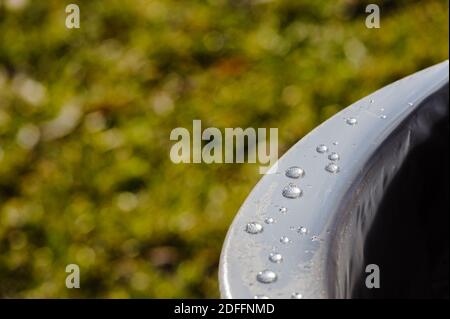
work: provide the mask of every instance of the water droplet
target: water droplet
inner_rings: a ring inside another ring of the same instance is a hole
[[[336,146],[336,145],[340,144],[336,141],[332,143],[332,144]]]
[[[277,253],[270,253],[269,258],[270,261],[274,263],[281,263],[283,260],[283,256],[281,254]]]
[[[262,283],[271,283],[276,281],[277,280],[277,276],[276,273],[270,270],[267,269],[262,271],[257,274],[257,280]]]
[[[247,233],[252,234],[257,234],[262,232],[263,230],[263,226],[260,224],[255,222],[251,222],[246,225],[246,229],[245,229]]]
[[[336,161],[340,159],[339,154],[335,152],[332,152],[328,157],[328,159],[332,161]]]
[[[351,118],[347,118],[346,121],[347,124],[349,125],[353,125],[357,124],[357,119],[352,117]]]
[[[275,219],[271,217],[269,217],[265,219],[265,223],[267,224],[271,224],[275,222]]]
[[[388,117],[385,115],[380,115],[381,120],[382,119],[386,119]]]
[[[411,102],[408,103],[409,106],[413,106],[414,104]]]
[[[295,166],[293,166],[286,170],[285,175],[290,178],[299,178],[304,176],[305,174],[304,170],[302,168]]]
[[[339,170],[339,166],[334,163],[329,163],[325,168],[325,170],[331,173],[338,173],[340,169]]]
[[[283,189],[282,194],[284,197],[293,199],[302,196],[302,191],[299,187],[294,184],[291,183]]]
[[[279,210],[280,213],[284,214],[288,212],[288,209],[285,207],[280,207]]]
[[[371,98],[370,103],[374,103],[375,102],[373,98],[372,100]]]
[[[383,112],[386,110],[384,108],[380,108],[380,111]]]
[[[284,244],[286,244],[290,243],[290,239],[288,237],[284,236],[283,235],[280,239],[280,242]]]
[[[311,237],[311,241],[316,242],[324,241],[319,237],[320,236],[315,235]]]
[[[317,145],[316,151],[319,153],[324,153],[328,151],[328,147],[326,145],[322,144],[318,146]]]
[[[270,298],[264,295],[256,295],[255,294],[254,299],[268,299]]]
[[[298,228],[297,232],[301,234],[301,235],[305,235],[307,232],[307,228],[303,226],[302,226]]]
[[[293,294],[292,292],[291,299],[301,299],[303,298],[302,294],[295,292]]]

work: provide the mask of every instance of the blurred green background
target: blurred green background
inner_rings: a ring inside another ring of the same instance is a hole
[[[411,1],[226,0],[192,1],[156,0],[60,1],[0,0],[0,297],[125,297],[218,297],[217,267],[221,248],[227,229],[240,205],[260,177],[257,164],[173,164],[170,160],[170,131],[176,127],[191,128],[193,119],[201,119],[203,127],[279,127],[279,155],[310,130],[342,108],[390,82],[448,58],[448,0]],[[365,5],[374,2],[381,6],[381,29],[365,28]],[[65,6],[73,1],[81,8],[81,29],[65,28]],[[65,266],[74,262],[81,267],[81,289],[66,289]]]

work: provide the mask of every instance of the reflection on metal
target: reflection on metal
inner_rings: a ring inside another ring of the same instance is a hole
[[[377,226],[378,235],[371,235],[375,226],[380,223],[378,216],[386,215],[382,208],[394,217],[394,200],[387,199],[393,191],[398,192],[401,187],[390,189],[402,170],[411,159],[414,152],[431,139],[448,139],[443,136],[436,138],[435,127],[448,118],[448,60],[386,86],[346,108],[319,126],[298,142],[279,160],[277,173],[264,176],[242,205],[229,230],[222,251],[219,276],[222,298],[255,298],[262,295],[271,298],[292,298],[297,295],[306,298],[337,298],[370,297],[367,293],[359,291],[366,264],[371,263],[367,256],[384,259],[368,250],[371,246],[376,249],[389,251],[389,245],[382,241],[383,227]],[[265,229],[254,234],[245,231],[250,223],[256,223]],[[380,239],[386,246],[374,246],[367,241],[370,236]],[[381,283],[383,287],[383,267],[389,272],[396,268],[380,265]],[[416,209],[411,205],[404,205],[403,215]],[[407,238],[410,233],[402,227],[401,236]],[[414,190],[410,197],[420,197],[420,191]],[[420,227],[408,220],[407,225]],[[292,179],[293,172],[301,178]],[[301,168],[301,175],[293,167]],[[448,173],[443,178],[448,181]]]

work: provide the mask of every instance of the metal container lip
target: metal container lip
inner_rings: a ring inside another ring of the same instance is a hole
[[[278,160],[276,173],[264,176],[256,185],[239,210],[228,231],[222,250],[219,267],[220,290],[222,298],[253,298],[259,296],[274,298],[290,298],[295,295],[307,298],[346,298],[350,296],[351,283],[345,281],[349,278],[332,278],[339,275],[330,271],[346,272],[345,265],[351,252],[345,251],[348,241],[361,240],[365,234],[355,234],[356,230],[360,232],[365,230],[350,223],[360,223],[344,216],[365,196],[357,194],[371,189],[360,186],[371,180],[367,176],[372,173],[372,180],[379,179],[379,185],[388,183],[384,178],[392,178],[402,161],[411,149],[411,132],[408,128],[409,122],[415,121],[415,130],[426,131],[432,120],[426,120],[427,112],[420,118],[416,118],[427,99],[448,84],[448,60],[393,83],[367,96],[339,112],[316,128],[299,141]],[[383,171],[369,171],[383,147],[389,144],[392,149],[391,170],[384,166]],[[282,195],[282,189],[291,182],[295,182],[304,191],[301,198],[287,198]],[[366,210],[364,227],[369,227],[371,218],[384,188],[381,188],[381,193],[373,194],[370,203],[373,207]],[[285,175],[285,171],[292,166],[301,167],[306,173],[301,179],[293,180]],[[277,274],[277,280],[271,283],[258,282],[258,273],[267,269]],[[259,234],[247,234],[244,227],[250,222],[260,223],[265,229]],[[282,262],[274,263],[269,260],[270,253],[280,253],[283,257]],[[447,116],[445,107],[434,105],[435,116]],[[319,153],[316,149],[321,144],[327,145],[327,152]],[[339,154],[339,160],[329,159],[332,152]],[[277,222],[269,224],[263,222],[270,216]],[[278,211],[282,207],[287,208],[287,213],[282,214]],[[283,236],[289,238],[288,244],[280,241]],[[307,230],[303,233],[299,230],[302,226]],[[355,246],[363,244],[356,242]]]

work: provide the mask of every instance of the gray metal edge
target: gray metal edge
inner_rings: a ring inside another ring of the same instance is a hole
[[[301,293],[304,298],[331,298],[328,280],[326,259],[329,254],[330,242],[336,215],[341,213],[343,199],[347,198],[353,184],[361,175],[374,153],[405,119],[413,113],[423,100],[448,83],[448,60],[390,84],[367,96],[339,112],[309,133],[286,152],[273,167],[272,174],[265,175],[256,185],[239,210],[228,231],[221,253],[219,269],[220,290],[222,298],[254,298],[254,296],[266,296],[272,298],[290,298],[293,293]],[[282,196],[282,189],[289,183],[294,183],[303,190],[303,196],[295,199],[289,199]],[[265,269],[269,269],[277,273],[277,280],[269,284],[260,283],[256,279],[257,273]],[[340,171],[336,174],[328,173],[324,167],[331,162],[327,157],[332,152],[337,152],[341,159],[336,162]],[[298,166],[304,169],[306,173],[304,177],[299,179],[291,179],[285,176],[285,170],[292,166]],[[250,222],[257,222],[264,226],[263,232],[253,235],[245,232],[245,225]],[[283,254],[283,261],[279,263],[271,263],[268,258],[271,251]],[[321,154],[316,151],[316,147],[324,143],[328,148],[328,152]],[[301,235],[296,231],[301,225],[307,228],[307,234]],[[281,235],[290,238],[290,243],[284,245],[280,241]],[[265,224],[264,219],[271,216],[277,221],[272,224]],[[347,125],[346,120],[354,117],[357,121],[357,125]],[[287,214],[282,214],[277,210],[282,206],[288,209]]]

